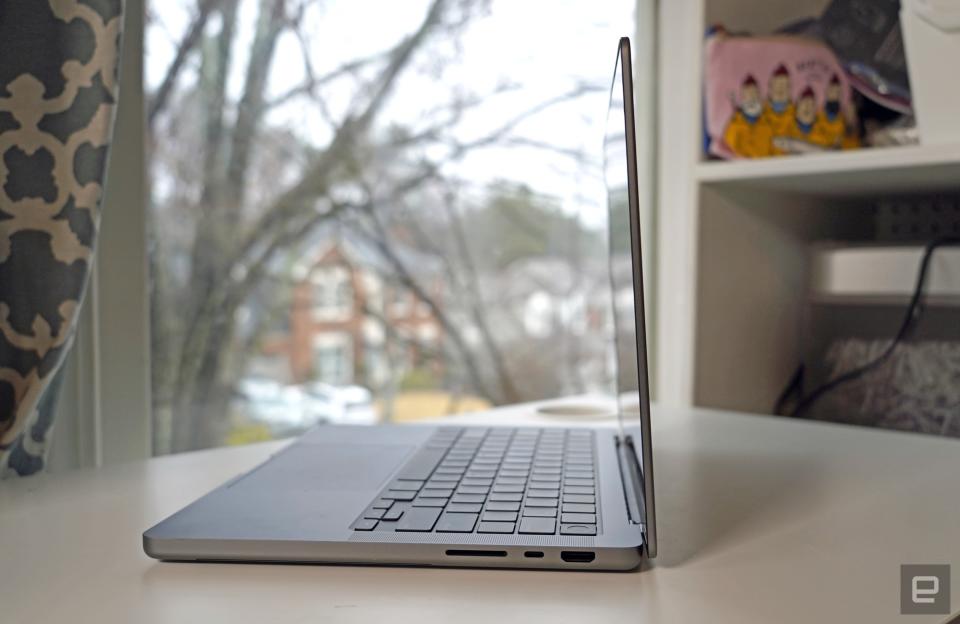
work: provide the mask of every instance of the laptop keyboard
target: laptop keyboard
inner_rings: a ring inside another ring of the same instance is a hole
[[[436,431],[408,462],[351,527],[357,531],[376,531],[546,535],[596,535],[598,514],[594,433],[589,430],[561,429],[457,428],[443,427]]]

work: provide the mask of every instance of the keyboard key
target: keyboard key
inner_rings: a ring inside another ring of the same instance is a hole
[[[463,533],[468,533],[472,532],[478,518],[478,513],[444,513],[440,518],[437,523],[434,530],[438,532]]]
[[[502,468],[503,470],[510,471],[528,472],[530,468],[530,462],[525,462],[509,461],[503,461]]]
[[[546,534],[551,535],[555,533],[556,526],[556,522],[554,518],[538,517],[523,517],[520,523],[518,532],[521,534]]]
[[[556,508],[526,507],[524,507],[523,516],[528,517],[544,517],[555,518],[557,514]]]
[[[393,500],[383,499],[379,499],[370,506],[376,509],[388,509],[393,504]]]
[[[593,495],[575,494],[567,494],[565,493],[563,497],[564,503],[584,503],[595,504],[595,498]]]
[[[521,501],[523,497],[523,493],[514,493],[494,492],[489,495],[489,501],[509,501],[516,502]]]
[[[445,451],[436,449],[426,448],[422,448],[408,461],[397,476],[398,480],[411,480],[426,481],[445,455]]]
[[[520,507],[520,502],[496,501],[487,502],[486,509],[490,511],[518,511]]]
[[[488,511],[483,512],[482,521],[515,522],[517,519],[517,512],[507,511]]]
[[[483,503],[486,498],[484,495],[474,494],[455,494],[452,499],[452,503]]]
[[[385,509],[369,508],[364,514],[364,519],[381,519],[387,510]]]
[[[395,505],[385,512],[382,519],[390,521],[395,521],[400,519],[404,512],[403,508],[397,505]]]
[[[533,466],[534,470],[555,469],[560,469],[563,465],[561,461],[557,460],[558,461],[539,461],[535,462]]]
[[[534,469],[532,479],[559,479],[561,475],[562,470],[558,468],[556,469]]]
[[[561,524],[560,531],[561,535],[596,535],[596,525],[570,524]]]
[[[496,485],[526,485],[527,479],[523,477],[499,477],[496,481]]]
[[[487,494],[489,491],[489,487],[469,486],[461,485],[457,490],[457,494]]]
[[[546,488],[544,489],[559,488],[560,486],[560,479],[548,479],[538,478],[534,477],[530,482],[530,487],[533,488]]]
[[[567,478],[582,478],[593,479],[595,474],[592,471],[576,470],[569,470],[565,473]]]
[[[426,483],[427,487],[441,483],[445,486],[449,486],[449,483],[455,483],[461,480],[458,475],[444,474],[435,474],[430,478],[432,479]]]
[[[466,486],[473,486],[490,487],[493,483],[493,479],[464,478],[460,483],[461,485]]]
[[[596,524],[596,515],[587,513],[561,513],[561,522],[565,523],[580,524]]]
[[[493,488],[493,492],[522,493],[525,489],[523,485],[502,485],[496,484]]]
[[[427,498],[419,497],[413,501],[413,507],[442,507],[446,506],[448,499],[446,498]]]
[[[395,500],[400,501],[412,501],[416,495],[416,492],[406,491],[389,490],[386,494],[382,495],[382,498]]]
[[[530,498],[557,498],[559,495],[559,489],[540,489],[532,488],[527,491],[527,496]]]
[[[554,498],[528,498],[525,504],[529,507],[550,507],[554,508],[558,506],[558,499]]]
[[[457,503],[456,502],[448,504],[446,511],[453,513],[479,513],[482,508],[482,504],[478,503]]]
[[[405,491],[417,491],[424,485],[424,481],[396,480],[389,487],[390,490]]]
[[[579,494],[594,495],[594,487],[578,486],[564,486],[563,491],[564,495],[573,494]]]
[[[499,473],[500,477],[505,477],[524,478],[528,476],[529,472],[528,470],[501,470]]]
[[[453,489],[440,489],[426,488],[419,494],[423,497],[436,498],[449,498],[453,493]]]
[[[359,531],[371,531],[378,525],[378,520],[374,519],[360,519],[353,525],[353,529]]]
[[[515,524],[514,522],[485,522],[481,521],[478,526],[477,531],[479,533],[498,533],[509,534],[514,532]]]
[[[589,479],[567,478],[564,482],[564,486],[594,486],[594,479]]]
[[[479,470],[471,469],[467,471],[466,476],[468,478],[491,478],[495,477],[496,473],[494,470]]]
[[[595,514],[596,512],[595,504],[587,504],[569,503],[565,501],[562,505],[562,511],[570,513],[584,513]]]
[[[407,511],[400,519],[396,527],[396,531],[403,532],[426,532],[431,531],[440,515],[442,510],[438,508],[422,507],[414,507]]]

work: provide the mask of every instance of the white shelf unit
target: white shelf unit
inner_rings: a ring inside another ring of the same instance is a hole
[[[867,241],[872,234],[872,206],[884,196],[960,190],[960,145],[921,145],[746,161],[706,162],[702,151],[701,66],[703,35],[708,24],[722,23],[731,29],[765,33],[792,19],[819,14],[828,0],[678,0],[660,4],[659,156],[657,230],[655,394],[658,400],[667,404],[704,406],[767,413],[801,357],[801,329],[803,306],[811,276],[814,245],[824,241]]]

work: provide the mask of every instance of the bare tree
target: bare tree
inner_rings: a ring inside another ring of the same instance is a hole
[[[231,386],[256,340],[238,335],[238,314],[258,289],[270,288],[271,273],[280,261],[308,243],[320,227],[350,212],[363,216],[370,226],[366,231],[403,284],[438,318],[475,391],[497,403],[520,399],[501,348],[486,322],[480,300],[470,302],[470,314],[481,331],[486,356],[481,358],[464,338],[462,329],[420,283],[400,257],[382,216],[428,182],[441,181],[443,166],[474,150],[500,144],[552,149],[514,134],[521,122],[547,108],[597,90],[597,86],[581,84],[522,113],[486,135],[467,142],[455,138],[455,126],[489,97],[517,87],[506,83],[487,95],[455,95],[427,113],[424,127],[385,131],[378,125],[392,92],[434,41],[454,39],[486,6],[485,0],[432,0],[417,28],[383,52],[348,61],[325,74],[318,74],[310,54],[310,38],[301,21],[312,0],[258,0],[252,41],[242,71],[235,69],[239,19],[236,0],[200,0],[159,87],[149,98],[148,117],[153,158],[162,158],[168,169],[152,178],[154,235],[151,250],[155,412],[160,443],[156,452],[202,447],[219,439]],[[330,139],[319,148],[265,124],[270,111],[298,99],[309,102],[330,123]],[[302,48],[305,80],[269,100],[268,79],[279,41],[287,33],[296,38]],[[466,251],[451,271],[463,289],[476,288],[476,271]],[[327,89],[353,85],[346,111],[330,112]],[[404,163],[400,174],[385,165],[386,175],[371,184],[372,162],[390,159]],[[243,75],[242,87],[234,105],[229,94],[230,75]],[[426,144],[446,148],[439,160],[421,156]],[[465,237],[454,209],[446,210],[456,237]],[[196,63],[196,81],[186,85],[189,63]],[[171,147],[172,139],[158,140],[159,135],[180,137],[179,148]],[[163,157],[166,149],[181,150]]]

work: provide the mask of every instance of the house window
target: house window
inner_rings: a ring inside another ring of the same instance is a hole
[[[353,383],[353,346],[351,336],[341,333],[325,333],[314,336],[313,344],[314,380],[333,385],[347,385]]]
[[[318,321],[336,321],[349,320],[352,314],[354,305],[354,298],[350,271],[344,267],[328,267],[315,270],[311,277],[313,297],[313,318]]]

